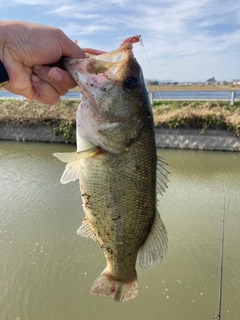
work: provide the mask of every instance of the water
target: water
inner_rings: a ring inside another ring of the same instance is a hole
[[[184,99],[195,100],[230,100],[231,98],[231,92],[229,91],[159,91],[153,93],[153,99],[180,100]],[[63,99],[81,99],[81,93],[78,91],[69,91],[66,95],[61,98]],[[4,92],[0,92],[0,99],[7,98],[12,98],[23,99],[23,97],[15,95],[9,92],[3,91]],[[235,93],[235,97],[236,99],[240,99],[240,91],[236,91]]]
[[[113,320],[132,319],[147,320],[167,319],[193,320],[202,320],[213,319],[217,311],[218,296],[221,225],[224,190],[224,183],[226,191],[226,211],[223,283],[222,320],[240,320],[240,216],[239,212],[240,194],[240,153],[233,153],[198,151],[159,150],[159,154],[167,160],[171,171],[169,187],[166,194],[161,198],[161,214],[167,228],[169,237],[169,252],[162,264],[152,269],[145,270],[138,267],[140,294],[137,298],[124,303],[117,303],[109,299],[90,295],[89,291],[92,283],[105,267],[105,260],[97,242],[77,236],[76,232],[83,218],[77,181],[64,186],[58,182],[65,165],[50,155],[54,152],[75,151],[73,146],[52,144],[5,142],[1,141],[0,146],[0,286],[0,320],[14,320],[18,317],[22,320]]]
[[[229,91],[159,91],[153,93],[153,99],[158,99],[163,100],[161,99],[172,100],[170,99],[177,100],[185,100],[183,99],[192,100],[230,100],[231,98],[231,92]],[[239,90],[238,92],[237,90],[235,95],[236,99],[240,98]]]
[[[16,95],[10,92],[6,91],[2,91],[1,93],[0,91],[0,99],[18,99],[24,100],[24,97],[19,95]],[[66,95],[62,96],[62,99],[77,99],[77,100],[81,98],[81,92],[77,91],[69,91]]]
[[[0,99],[11,99],[9,98],[13,99],[16,98],[14,99],[19,99],[23,100],[24,98],[22,96],[13,94],[13,93],[6,91],[1,91],[0,94]]]

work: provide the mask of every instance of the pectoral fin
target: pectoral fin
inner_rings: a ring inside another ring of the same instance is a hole
[[[60,181],[63,184],[70,183],[68,182],[74,181],[79,178],[80,165],[79,161],[82,159],[94,156],[95,155],[99,152],[100,148],[99,147],[95,147],[95,148],[80,152],[64,153],[54,153],[53,156],[57,157],[60,161],[64,162],[68,163],[67,164],[64,171]]]
[[[65,162],[72,162],[76,161],[93,156],[98,152],[99,152],[100,147],[96,147],[91,149],[79,152],[63,153],[54,153],[53,156],[57,157],[60,161]]]
[[[141,247],[138,254],[139,258],[139,265],[144,268],[151,268],[155,266],[160,263],[166,255],[168,246],[167,232],[165,227],[158,212],[156,212],[156,216],[153,224],[148,236],[146,240]]]

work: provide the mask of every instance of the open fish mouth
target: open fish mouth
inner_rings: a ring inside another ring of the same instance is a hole
[[[64,64],[66,68],[83,91],[87,88],[85,87],[98,88],[104,91],[108,91],[112,88],[113,84],[123,81],[125,76],[128,71],[130,64],[137,63],[133,55],[132,50],[132,43],[127,43],[119,48],[113,51],[94,56],[84,59],[72,59],[64,58]]]

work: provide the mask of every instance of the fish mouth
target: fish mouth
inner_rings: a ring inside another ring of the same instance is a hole
[[[114,153],[120,153],[127,152],[129,148],[140,136],[143,127],[143,123],[142,119],[144,112],[142,105],[144,104],[145,90],[141,69],[133,55],[131,43],[127,43],[116,50],[91,57],[83,59],[65,59],[65,66],[79,86],[82,93],[81,101],[77,113],[77,128],[80,137],[82,134],[91,144],[96,145],[107,151]]]
[[[64,58],[64,66],[72,76],[84,93],[86,93],[87,88],[92,90],[96,88],[106,91],[110,90],[114,84],[123,81],[127,78],[127,74],[133,63],[137,63],[133,55],[131,43],[127,43],[117,49],[109,52],[83,59],[74,59]]]

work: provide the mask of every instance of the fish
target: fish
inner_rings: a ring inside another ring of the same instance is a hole
[[[152,268],[161,262],[167,253],[168,245],[167,232],[158,210],[159,194],[163,194],[167,187],[168,179],[168,166],[162,159],[157,156],[152,111],[141,68],[133,53],[133,45],[130,40],[123,42],[119,48],[109,52],[98,51],[94,56],[94,50],[90,50],[91,55],[84,59],[71,59],[65,58],[64,63],[66,68],[81,89],[82,99],[77,111],[76,120],[76,132],[77,148],[76,152],[52,154],[67,164],[60,181],[64,184],[79,179],[80,190],[85,218],[77,232],[80,236],[92,239],[98,242],[106,258],[106,267],[94,282],[90,290],[90,294],[111,298],[118,302],[123,302],[138,296],[138,279],[136,269],[137,256],[139,260],[139,265],[144,268]]]

